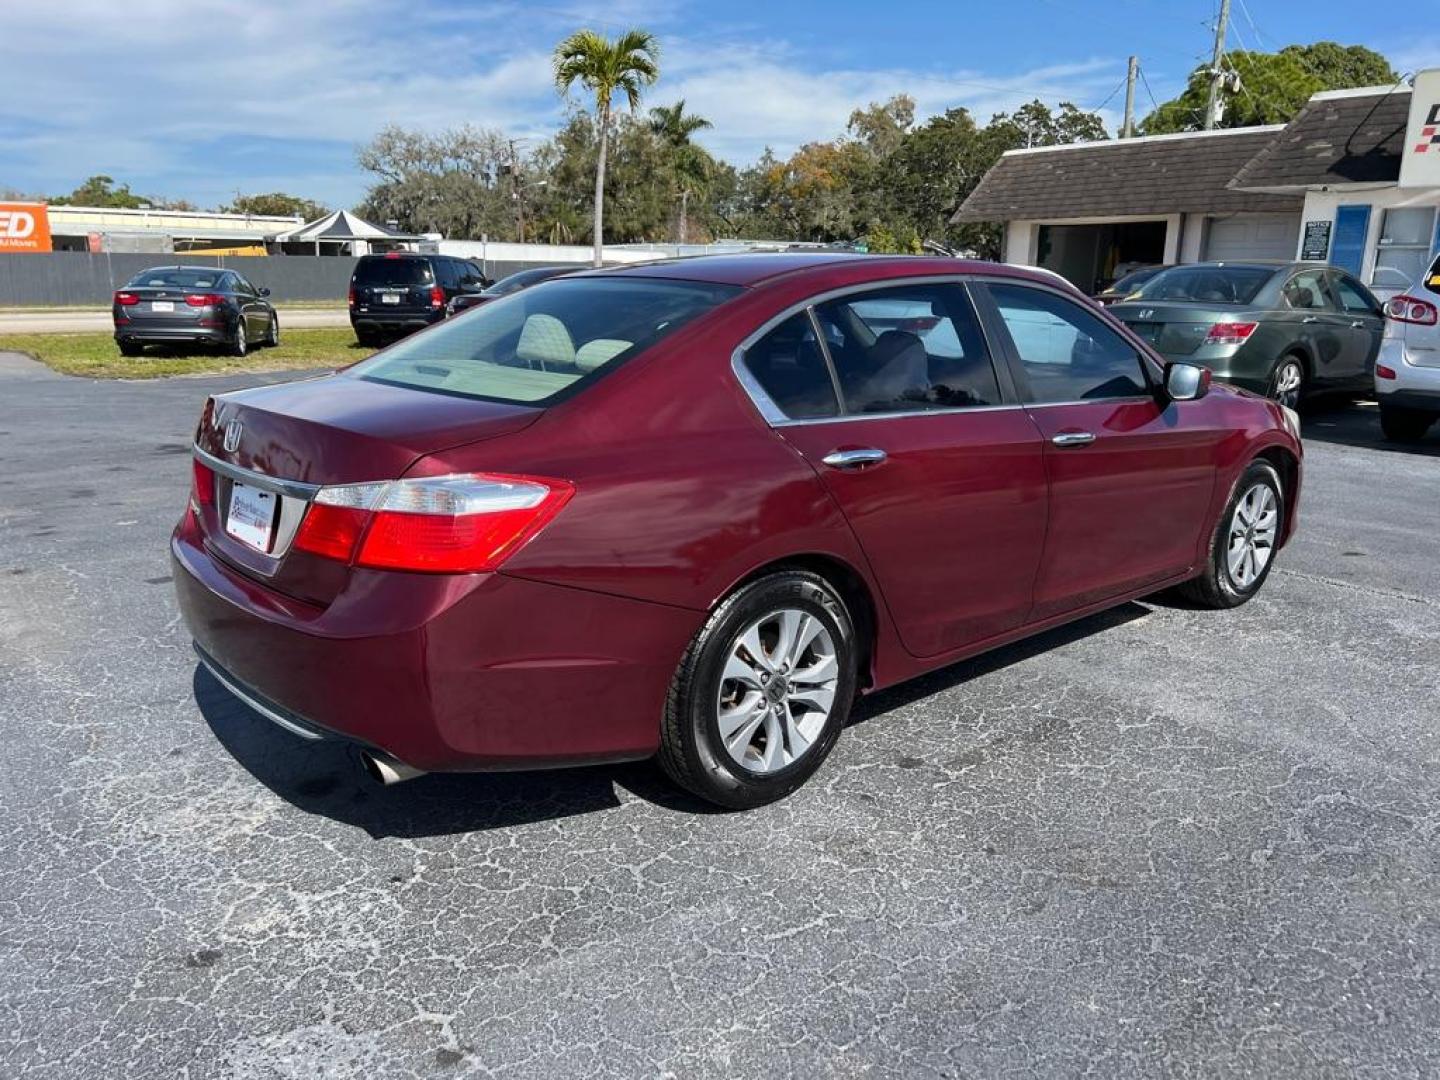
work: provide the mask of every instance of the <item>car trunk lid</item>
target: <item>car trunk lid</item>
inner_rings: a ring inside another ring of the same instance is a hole
[[[1215,302],[1188,302],[1171,301],[1154,303],[1130,301],[1114,305],[1108,310],[1156,350],[1164,355],[1179,356],[1190,355],[1203,345],[1212,326],[1220,322],[1255,322],[1253,315],[1239,305],[1235,305],[1233,314],[1228,308],[1218,310]]]
[[[202,507],[201,520],[209,550],[235,569],[286,594],[315,603],[326,604],[342,589],[351,571],[347,565],[312,555],[291,545],[319,487],[399,479],[421,456],[517,432],[532,424],[544,411],[538,408],[435,394],[339,374],[297,383],[288,383],[218,396],[207,402],[195,439],[198,461],[214,471],[210,505]],[[265,519],[248,531],[239,524],[246,513]]]
[[[126,286],[116,292],[120,315],[131,322],[150,322],[170,324],[191,324],[212,313],[211,305],[192,303],[186,298],[215,294],[215,288],[183,288],[179,286]],[[133,297],[134,302],[123,303],[122,297]]]

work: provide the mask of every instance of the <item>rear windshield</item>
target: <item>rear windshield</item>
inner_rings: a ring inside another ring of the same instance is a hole
[[[538,268],[518,272],[501,279],[487,290],[488,295],[499,296],[507,295],[545,280],[564,274],[569,271],[562,268]]]
[[[361,286],[373,286],[382,285],[405,286],[430,284],[433,279],[428,261],[417,259],[390,259],[382,257],[375,259],[366,259],[358,263],[354,272],[354,284]]]
[[[220,271],[164,268],[144,271],[136,275],[126,284],[130,287],[166,287],[190,289],[199,288],[215,288],[220,279]]]
[[[1187,266],[1169,269],[1158,274],[1141,288],[1137,298],[1144,301],[1190,301],[1243,304],[1249,304],[1277,271],[1272,267],[1240,266]]]
[[[1111,287],[1112,291],[1127,294],[1133,292],[1146,282],[1163,272],[1162,268],[1154,267],[1150,267],[1135,270],[1119,278]]]
[[[734,286],[657,279],[592,277],[554,280],[504,297],[401,342],[349,370],[357,376],[385,383],[495,401],[542,404],[557,398],[582,381],[596,378],[742,290]]]

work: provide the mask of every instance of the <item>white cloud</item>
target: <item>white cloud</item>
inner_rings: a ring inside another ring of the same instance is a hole
[[[134,181],[137,190],[214,202],[239,190],[281,187],[341,204],[358,198],[365,181],[353,164],[353,147],[389,123],[434,130],[468,122],[536,137],[554,129],[564,109],[551,84],[549,51],[561,33],[587,23],[609,32],[635,23],[650,26],[662,36],[664,77],[650,97],[656,103],[682,99],[716,124],[702,141],[736,162],[753,160],[767,144],[784,154],[804,142],[838,136],[853,109],[904,91],[915,97],[922,116],[963,104],[981,120],[1037,96],[1092,106],[1112,87],[1122,68],[1117,60],[1099,59],[1019,73],[824,67],[782,41],[758,43],[753,29],[731,31],[736,43],[684,37],[683,3],[643,0],[535,5],[519,0],[461,7],[411,3],[397,19],[381,19],[366,0],[291,1],[213,0],[202,7],[178,7],[170,0],[66,0],[62,16],[50,0],[7,0],[0,57],[7,92],[0,99],[0,136],[7,137],[0,184],[62,191],[95,171]],[[294,147],[294,161],[275,151],[276,141]]]

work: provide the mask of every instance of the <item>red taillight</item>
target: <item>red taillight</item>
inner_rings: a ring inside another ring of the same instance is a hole
[[[1392,380],[1398,378],[1395,370],[1383,364],[1377,364],[1375,370],[1376,376],[1381,379]]]
[[[114,294],[114,301],[116,305],[123,306],[133,306],[139,303],[140,299],[136,294],[123,291],[119,291]]]
[[[356,294],[354,289],[352,286],[348,291],[348,305],[352,307],[356,306]]]
[[[1258,323],[1252,322],[1245,323],[1239,322],[1220,322],[1211,326],[1205,340],[1205,344],[1239,344],[1245,342],[1258,327]]]
[[[185,296],[185,303],[192,307],[200,307],[219,306],[225,304],[225,296],[218,294],[190,294]]]
[[[368,510],[314,503],[310,508],[294,541],[295,547],[327,558],[349,562],[370,517]]]
[[[443,306],[445,302],[445,294],[443,288],[437,285],[430,288],[430,306],[433,308],[438,308]]]
[[[486,572],[494,570],[552,519],[575,492],[572,485],[563,481],[520,476],[465,474],[374,484],[349,485],[322,489],[306,515],[295,541],[295,547],[326,557],[366,567],[440,573]]]
[[[215,502],[215,472],[197,458],[193,460],[192,470],[193,476],[193,489],[192,493],[197,505],[203,507],[213,506]]]
[[[1385,306],[1385,316],[1398,322],[1429,326],[1436,325],[1440,318],[1440,309],[1434,304],[1426,300],[1404,295],[1400,295],[1390,299]]]

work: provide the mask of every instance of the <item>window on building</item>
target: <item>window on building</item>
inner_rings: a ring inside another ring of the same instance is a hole
[[[1435,211],[1433,207],[1388,208],[1384,213],[1371,283],[1377,287],[1404,289],[1419,281],[1426,268],[1434,232]]]

